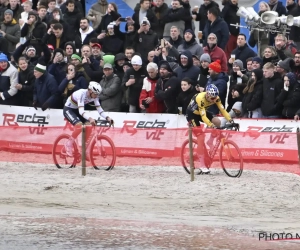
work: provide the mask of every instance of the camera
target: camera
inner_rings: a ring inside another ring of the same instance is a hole
[[[122,22],[127,22],[127,18],[121,18],[123,17],[119,18],[119,21]]]
[[[149,104],[145,102],[147,101],[146,100],[142,100],[142,104],[145,108],[149,108]]]
[[[148,24],[147,21],[143,21],[142,23],[143,25],[147,25]]]

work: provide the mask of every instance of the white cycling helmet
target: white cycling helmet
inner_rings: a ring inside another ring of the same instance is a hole
[[[99,83],[95,82],[96,81],[91,81],[89,84],[88,89],[92,90],[92,92],[99,95],[102,91],[102,88]]]
[[[213,84],[211,84],[207,86],[206,89],[207,94],[211,97],[217,97],[219,95],[219,91],[217,87]]]

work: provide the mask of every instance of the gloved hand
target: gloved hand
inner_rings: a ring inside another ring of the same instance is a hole
[[[46,101],[42,106],[42,111],[44,111],[49,108],[49,105]]]
[[[231,118],[228,122],[232,124],[233,122],[234,124],[234,120],[232,119]]]
[[[33,101],[33,106],[37,111],[37,101]]]

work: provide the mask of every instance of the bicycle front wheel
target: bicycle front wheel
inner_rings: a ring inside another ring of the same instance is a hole
[[[68,168],[72,168],[75,167],[79,159],[79,163],[80,161],[80,155],[78,154],[78,150],[75,142],[73,140],[73,146],[67,150],[66,147],[67,142],[71,139],[71,136],[70,136],[66,134],[62,134],[56,139],[53,146],[52,153],[53,160],[58,169]]]
[[[104,170],[109,171],[107,170],[112,170],[115,165],[116,159],[116,151],[115,146],[113,142],[109,137],[101,135],[93,140],[91,144],[90,151],[90,159],[93,167],[98,170],[103,168]]]
[[[184,169],[189,175],[190,173],[190,153],[189,144],[189,140],[187,140],[183,142],[181,149],[181,162]],[[195,174],[199,175],[202,172],[199,168],[198,170],[195,168],[196,164],[199,159],[198,159],[196,154],[197,148],[197,140],[195,139],[193,139],[193,154],[194,162]]]
[[[223,145],[221,143],[220,154],[220,162],[221,166],[226,174],[230,177],[232,177],[236,178],[240,177],[243,171],[243,158],[240,150],[236,143],[232,141],[225,141]]]

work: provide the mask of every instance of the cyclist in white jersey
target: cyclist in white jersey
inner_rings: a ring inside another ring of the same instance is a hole
[[[81,124],[92,125],[96,125],[96,120],[89,116],[89,113],[84,111],[84,105],[88,103],[94,102],[96,108],[100,116],[104,118],[111,123],[113,123],[113,121],[110,117],[106,115],[100,104],[99,100],[99,96],[102,91],[102,89],[99,83],[92,81],[89,84],[88,89],[81,89],[74,92],[67,100],[64,107],[63,112],[64,117],[74,126],[74,130],[72,134],[72,138],[73,140],[77,138],[81,131]],[[70,155],[73,147],[73,141],[70,141],[67,145],[67,153]],[[92,130],[88,130],[86,136],[88,139]]]

